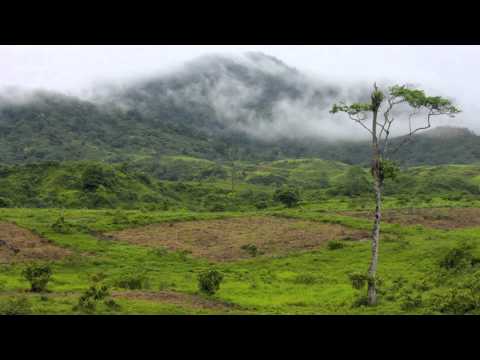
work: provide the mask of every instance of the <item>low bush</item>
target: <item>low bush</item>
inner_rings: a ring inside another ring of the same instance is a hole
[[[442,292],[438,292],[432,295],[430,305],[433,310],[441,313],[448,314],[458,315],[471,314],[480,307],[480,300],[478,296],[473,293],[471,289],[459,289],[453,288]]]
[[[414,295],[410,293],[406,293],[401,297],[400,308],[403,310],[408,311],[417,308],[422,305],[422,296],[419,294]]]
[[[345,247],[345,244],[339,241],[333,240],[328,242],[327,246],[329,250],[334,250],[341,249]]]
[[[219,272],[215,270],[209,270],[211,271],[206,271],[198,275],[198,284],[200,292],[204,293],[208,295],[213,295],[219,290],[221,282],[223,281],[223,275]]]
[[[365,287],[366,283],[367,283],[369,278],[367,274],[361,273],[355,272],[357,273],[352,273],[348,275],[349,278],[351,282],[353,288],[359,290]]]
[[[440,267],[451,270],[452,269],[460,270],[469,267],[478,262],[478,260],[473,256],[472,251],[473,247],[471,245],[464,243],[460,243],[456,248],[450,249],[440,261]]]
[[[46,290],[46,287],[51,278],[52,272],[50,265],[46,264],[31,264],[25,268],[22,272],[22,274],[26,280],[30,282],[31,288],[31,292],[42,292]]]
[[[63,234],[70,234],[74,232],[74,230],[73,226],[72,226],[66,222],[63,215],[61,215],[51,226],[52,230],[53,230],[58,233]]]
[[[150,286],[149,279],[143,274],[127,274],[120,279],[115,282],[115,286],[116,286],[123,289],[135,290],[148,289]]]
[[[274,201],[279,202],[286,206],[288,208],[292,208],[297,206],[300,201],[300,195],[297,189],[291,188],[283,188],[281,189],[277,189],[274,194]]]
[[[368,297],[364,295],[359,295],[354,301],[352,305],[352,307],[356,308],[364,306],[368,306]]]
[[[257,256],[258,252],[258,248],[253,244],[249,244],[241,246],[241,249],[247,252],[250,256],[255,257]]]
[[[103,302],[105,306],[109,309],[114,310],[119,310],[120,306],[112,299],[111,300],[109,290],[107,286],[102,286],[92,285],[81,295],[79,299],[77,304],[73,308],[74,311],[78,311],[86,313],[92,313],[96,312],[98,303]]]

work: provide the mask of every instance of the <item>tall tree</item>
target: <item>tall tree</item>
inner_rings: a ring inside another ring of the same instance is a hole
[[[433,97],[427,96],[424,91],[404,85],[396,85],[391,87],[384,93],[375,84],[369,103],[357,103],[349,104],[341,103],[332,105],[331,113],[344,113],[361,126],[370,134],[372,148],[371,167],[375,196],[375,217],[372,232],[371,259],[368,271],[368,305],[375,305],[377,301],[377,271],[379,252],[380,230],[382,202],[382,194],[385,177],[391,176],[396,169],[388,159],[389,152],[394,153],[410,139],[416,133],[431,127],[432,117],[446,115],[452,117],[461,111],[449,100],[439,96]],[[397,115],[401,118],[408,119],[409,131],[391,152],[389,148],[390,132]],[[422,124],[418,127],[413,126],[414,119],[422,117]],[[396,109],[404,110],[399,113],[395,114]]]

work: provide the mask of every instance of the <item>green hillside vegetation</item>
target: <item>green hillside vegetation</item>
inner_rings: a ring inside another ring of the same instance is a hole
[[[290,188],[299,190],[304,203],[334,201],[340,198],[358,198],[371,201],[371,179],[366,169],[341,163],[316,159],[302,159],[255,163],[237,162],[234,178],[235,188],[231,191],[231,168],[227,162],[216,162],[183,156],[164,156],[154,165],[142,162],[114,164],[88,161],[18,165],[3,165],[0,169],[0,207],[56,208],[127,209],[162,210],[187,209],[195,211],[215,210],[220,211],[250,210],[281,205],[274,201],[273,194],[278,188]],[[388,180],[385,187],[386,196],[412,203],[416,197],[422,201],[435,197],[453,201],[472,201],[480,197],[480,165],[445,165],[443,166],[413,167],[402,170],[395,181]]]

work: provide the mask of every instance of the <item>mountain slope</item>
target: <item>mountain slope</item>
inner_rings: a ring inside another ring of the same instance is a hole
[[[367,164],[371,149],[366,142],[346,140],[345,135],[351,136],[352,123],[336,124],[327,113],[329,105],[340,98],[361,99],[365,93],[362,89],[354,92],[310,78],[276,59],[263,54],[251,53],[239,58],[220,56],[209,56],[198,59],[170,73],[136,81],[121,87],[103,89],[102,95],[85,99],[45,92],[37,92],[19,100],[0,98],[0,163],[18,163],[57,160],[102,160],[111,162],[132,161],[156,162],[165,155],[185,155],[219,161],[233,158],[254,161],[314,157],[354,164]],[[446,136],[429,132],[430,136],[418,135],[394,156],[407,164],[471,163],[480,159],[480,141],[476,134],[458,130],[456,136]],[[446,134],[453,130],[440,130]]]

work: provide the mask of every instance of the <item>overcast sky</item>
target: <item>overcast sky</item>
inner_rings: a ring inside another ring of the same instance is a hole
[[[298,69],[329,80],[346,81],[365,80],[369,82],[388,80],[403,83],[413,83],[443,95],[454,97],[465,112],[455,120],[456,125],[465,125],[480,133],[480,122],[476,118],[480,108],[477,104],[480,94],[480,46],[315,46],[243,45],[139,46],[100,46],[58,45],[6,46],[0,46],[0,88],[11,86],[57,90],[73,94],[79,93],[97,83],[130,79],[152,73],[167,71],[198,56],[211,53],[235,54],[250,51],[260,51],[273,56]]]

